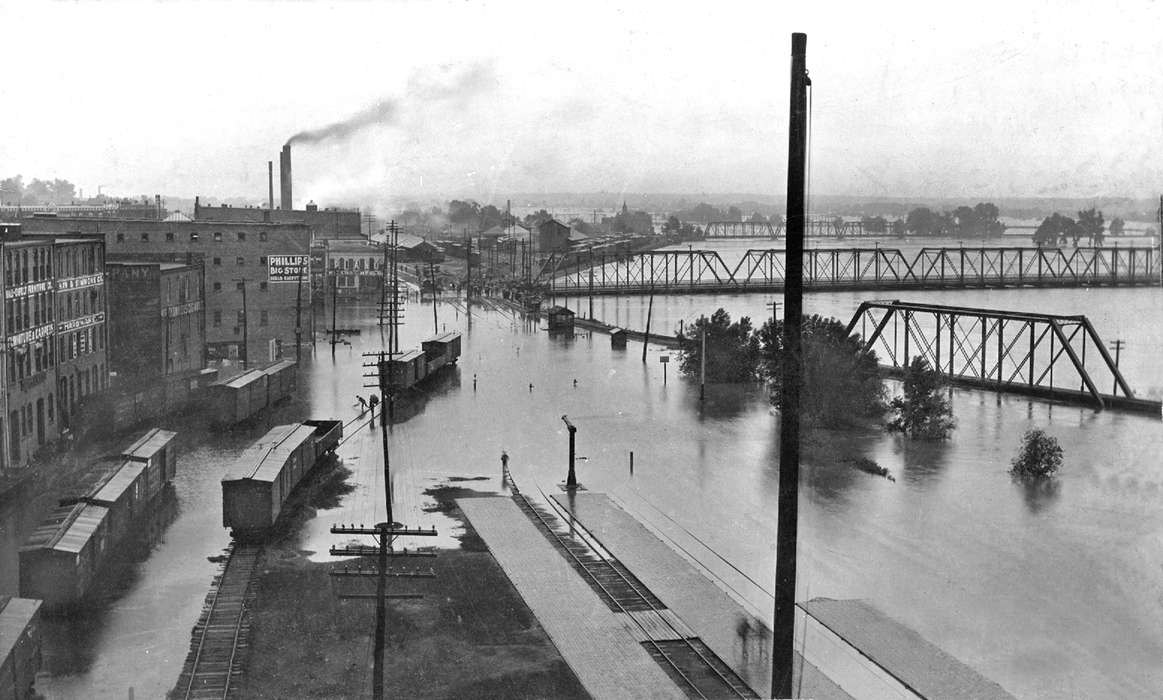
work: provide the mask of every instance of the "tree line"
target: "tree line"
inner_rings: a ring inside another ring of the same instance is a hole
[[[0,179],[0,203],[7,204],[38,205],[66,205],[74,202],[77,198],[76,186],[67,180],[61,179],[53,179],[43,180],[36,178],[25,184],[22,174],[11,177]]]
[[[1077,219],[1062,215],[1056,212],[1044,219],[1033,234],[1033,242],[1040,247],[1050,247],[1058,245],[1066,245],[1069,240],[1077,248],[1081,239],[1087,238],[1091,246],[1102,247],[1105,237],[1104,232],[1108,230],[1105,225],[1103,212],[1092,207],[1077,212]],[[1115,217],[1110,221],[1109,232],[1111,236],[1119,236],[1124,233],[1125,223],[1123,219]]]

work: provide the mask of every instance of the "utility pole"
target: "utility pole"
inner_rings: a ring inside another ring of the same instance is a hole
[[[648,312],[644,337],[642,355],[642,362],[646,363],[647,348],[650,337],[650,331],[652,316],[652,310],[654,294],[654,286],[652,281],[648,305]],[[591,319],[592,317],[592,309],[591,311]]]
[[[700,364],[700,404],[705,400],[705,381],[706,359],[706,321],[705,317],[701,317],[702,322],[701,337]]]
[[[466,226],[464,239],[467,275],[466,282],[466,309],[470,309],[471,305],[472,271],[471,250],[471,239],[468,235],[467,227]]]
[[[301,363],[301,340],[302,324],[301,313],[302,289],[304,265],[300,263],[297,284],[296,311],[296,324],[295,328],[296,348],[296,364]]]
[[[245,277],[234,280],[240,283],[242,294],[242,325],[243,341],[241,357],[242,365],[244,370],[249,369],[248,356],[248,327],[247,296],[246,285],[247,279]]]
[[[807,90],[810,85],[806,63],[806,33],[793,33],[789,115],[789,141],[787,175],[787,198],[786,272],[784,294],[784,345],[786,356],[783,368],[780,414],[780,448],[773,639],[771,697],[786,698],[793,696],[794,625],[795,613],[799,462],[799,418],[802,371],[801,327],[806,177]]]
[[[1127,344],[1121,339],[1116,339],[1110,342],[1111,347],[1115,352],[1115,370],[1118,370],[1121,352],[1121,349]],[[1117,373],[1113,380],[1112,395],[1117,395],[1118,389],[1118,378]]]
[[[432,289],[432,294],[434,333],[438,333],[439,331],[437,314],[436,281],[434,267],[434,263],[430,261],[429,264],[429,270]]]
[[[331,340],[331,347],[333,358],[335,353],[335,348],[338,336],[338,332],[336,323],[337,305],[338,273],[338,267],[333,275],[332,286],[332,317]]]

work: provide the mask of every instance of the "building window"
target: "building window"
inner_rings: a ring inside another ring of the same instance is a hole
[[[268,289],[268,283],[264,281],[265,282],[260,282],[259,289],[260,287],[260,291],[267,291]]]
[[[245,232],[237,232],[237,238],[238,242],[245,242],[246,240],[246,236]]]
[[[222,265],[221,264],[221,258],[217,257],[214,257],[212,263],[213,261],[213,265],[218,266]]]
[[[148,242],[149,240],[149,234],[148,232],[144,232],[140,234],[141,238],[141,242]]]
[[[215,310],[213,313],[213,327],[221,327],[221,318],[222,314],[221,310]]]
[[[267,256],[260,256],[259,260],[259,264],[262,265],[266,265],[267,263]]]
[[[267,239],[268,235],[266,231],[260,231],[259,234],[259,240],[262,241],[267,241]]]
[[[245,322],[245,312],[240,308],[237,312],[237,321],[236,321],[239,326],[243,325]]]
[[[169,242],[173,242],[175,239],[175,234],[172,232],[167,232],[166,235],[166,241]]]
[[[213,285],[213,290],[216,292],[220,292],[222,287],[221,282],[214,282]]]
[[[245,287],[245,282],[241,281],[236,282],[236,290],[240,291],[244,291]]]
[[[241,256],[240,256],[236,258],[236,261],[237,265],[241,266],[245,265],[245,258]]]
[[[260,310],[260,326],[264,326],[268,325],[268,310]]]
[[[117,233],[116,236],[116,242],[121,243],[125,242],[125,237],[124,233]]]
[[[199,236],[198,232],[191,232],[190,235],[190,241],[195,243],[199,241]]]
[[[222,240],[222,233],[220,232],[214,232],[213,235],[213,240],[216,242],[221,242]]]

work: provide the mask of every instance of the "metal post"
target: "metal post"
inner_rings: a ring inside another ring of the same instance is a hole
[[[800,383],[802,379],[801,341],[807,115],[807,88],[810,84],[806,67],[806,33],[793,33],[789,118],[789,143],[787,175],[787,222],[784,335],[786,355],[783,370],[780,415],[780,453],[773,638],[771,696],[776,697],[793,697],[794,634],[798,513]]]
[[[701,332],[700,370],[700,403],[705,399],[705,380],[706,358],[706,321],[704,316],[701,320],[703,321]]]
[[[567,415],[563,415],[562,419],[567,426],[569,434],[569,444],[568,471],[566,483],[566,488],[572,490],[577,489],[577,483],[575,471],[575,442],[576,428],[569,420]]]
[[[433,311],[434,333],[438,333],[439,331],[437,314],[436,283],[434,268],[434,264],[430,260],[429,267],[432,292]],[[471,264],[471,252],[467,252],[467,256]]]
[[[300,265],[299,273],[297,283],[296,314],[296,325],[295,329],[296,345],[296,362],[301,363],[301,308],[302,294],[303,266]]]

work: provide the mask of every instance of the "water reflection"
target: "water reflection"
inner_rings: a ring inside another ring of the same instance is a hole
[[[1025,504],[1030,514],[1037,515],[1057,502],[1061,491],[1061,483],[1056,479],[1051,478],[1045,479],[1024,479],[1014,476],[1013,481],[1014,485],[1021,490]]]

